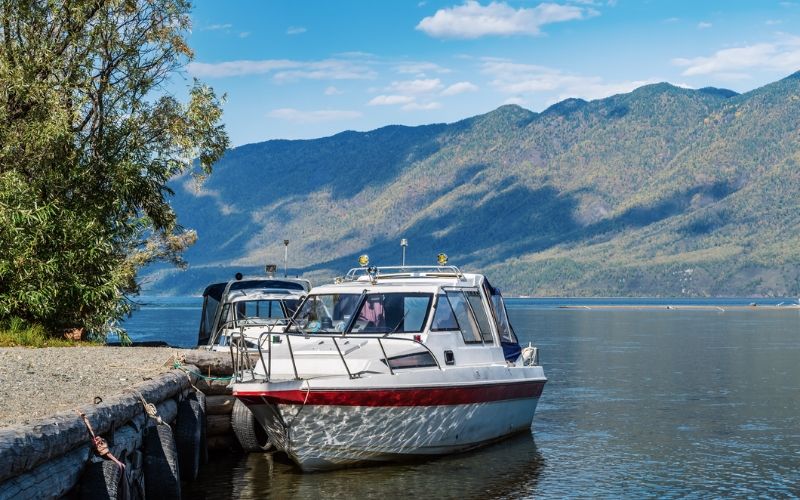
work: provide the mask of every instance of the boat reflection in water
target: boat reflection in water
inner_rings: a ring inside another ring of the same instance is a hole
[[[504,497],[517,498],[530,495],[536,488],[545,467],[545,461],[538,449],[530,432],[522,432],[493,445],[471,452],[429,459],[387,464],[378,466],[349,468],[313,474],[302,473],[283,453],[251,454],[225,462],[223,457],[214,458],[214,474],[201,474],[197,482],[188,485],[187,498],[354,498],[394,497],[423,498],[471,498]]]

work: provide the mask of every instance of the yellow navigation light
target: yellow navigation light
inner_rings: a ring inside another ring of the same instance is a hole
[[[439,253],[437,256],[437,260],[439,265],[443,265],[442,266],[447,264],[448,258],[447,254],[443,253]]]
[[[367,254],[361,254],[363,255],[359,256],[358,261],[360,266],[365,267],[369,265],[369,258]]]

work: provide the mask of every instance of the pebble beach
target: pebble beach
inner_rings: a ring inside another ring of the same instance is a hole
[[[91,346],[93,347],[58,347],[33,349],[24,347],[0,348],[0,427],[18,424],[28,424],[36,419],[94,403],[95,397],[106,398],[119,393],[123,390],[171,369],[174,357],[180,353],[179,349],[172,348]]]

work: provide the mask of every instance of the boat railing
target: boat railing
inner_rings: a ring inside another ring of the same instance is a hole
[[[389,275],[393,277],[429,277],[433,276],[440,277],[456,277],[462,280],[463,274],[457,266],[451,265],[446,265],[440,266],[395,266],[363,267],[350,269],[344,277],[342,281],[356,281],[359,277],[366,276],[371,276],[377,278]]]
[[[275,338],[286,338],[286,344],[291,362],[294,378],[298,380],[301,378],[291,341],[292,338],[315,339],[330,339],[349,378],[352,379],[360,377],[360,372],[353,372],[347,362],[346,355],[339,344],[340,340],[364,340],[368,342],[375,341],[379,347],[383,360],[391,375],[395,375],[395,371],[390,362],[384,343],[393,341],[408,342],[420,346],[432,357],[437,369],[442,370],[441,363],[431,349],[417,338],[409,338],[388,334],[360,334],[348,335],[336,332],[318,332],[310,333],[301,330],[297,332],[283,332],[265,331],[260,334],[257,342],[258,360],[252,360],[252,349],[248,348],[243,332],[231,336],[230,346],[235,380],[241,383],[245,372],[250,372],[251,378],[256,379],[255,371],[256,363],[260,362],[266,377],[265,381],[269,382],[272,372],[272,348]],[[266,361],[264,350],[266,344]],[[264,341],[267,336],[269,341]]]

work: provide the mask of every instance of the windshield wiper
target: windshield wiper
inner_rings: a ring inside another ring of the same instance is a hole
[[[403,324],[406,317],[409,312],[409,310],[405,310],[403,316],[397,324],[391,331],[388,332],[383,336],[387,336],[396,332],[399,327]]]

